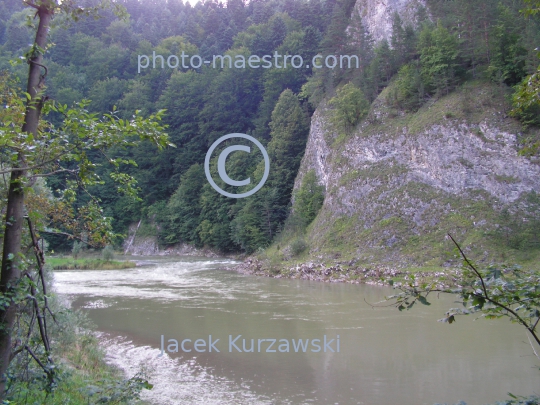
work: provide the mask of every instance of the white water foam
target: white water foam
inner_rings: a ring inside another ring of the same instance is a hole
[[[157,405],[200,405],[264,405],[276,404],[276,401],[253,393],[249,388],[249,381],[240,384],[230,381],[223,377],[217,377],[212,374],[211,370],[200,365],[194,360],[173,359],[166,354],[159,358],[160,350],[146,346],[136,346],[129,340],[123,337],[114,337],[105,333],[97,332],[98,337],[106,351],[106,361],[124,371],[127,377],[132,377],[142,369],[146,371],[149,381],[154,387],[150,390],[143,390],[141,399],[145,400]],[[280,404],[290,403],[281,401]]]

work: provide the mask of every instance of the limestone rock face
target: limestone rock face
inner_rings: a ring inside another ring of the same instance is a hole
[[[362,21],[366,26],[376,42],[386,38],[390,39],[392,23],[392,14],[397,11],[405,23],[410,23],[415,25],[416,12],[420,6],[426,7],[425,0],[358,0],[355,5],[355,10],[362,17]]]
[[[400,168],[399,185],[411,181],[420,182],[450,194],[463,195],[472,190],[483,190],[503,204],[513,203],[524,193],[534,190],[540,190],[540,166],[517,153],[516,134],[503,131],[495,122],[486,120],[477,125],[456,121],[438,123],[417,134],[411,134],[406,126],[391,136],[384,133],[363,137],[361,131],[355,135],[339,153],[341,165],[335,165],[329,162],[336,161],[336,156],[325,137],[326,118],[323,111],[317,110],[312,118],[311,129],[301,172],[314,169],[320,181],[328,190],[336,186],[343,177],[355,171],[360,171],[379,166]],[[337,192],[337,200],[344,205],[339,211],[352,213],[365,193],[358,190],[349,195],[344,186]]]
[[[386,103],[390,89],[386,89],[373,104],[369,116],[351,133],[346,134],[331,124],[328,118],[331,112],[324,103],[314,113],[306,149],[295,185],[299,187],[305,174],[312,169],[326,191],[323,207],[308,231],[310,254],[339,252],[359,258],[365,263],[404,263],[410,265],[426,264],[443,265],[445,260],[435,261],[453,248],[445,239],[447,232],[477,247],[475,255],[487,261],[497,259],[496,245],[483,244],[497,231],[503,209],[508,209],[518,223],[526,223],[525,213],[540,209],[530,205],[530,197],[540,193],[540,165],[538,160],[518,154],[521,125],[504,114],[504,97],[496,98],[497,86],[481,82],[466,89],[459,89],[442,99],[430,102],[415,113],[400,112]],[[440,246],[432,248],[435,240]]]
[[[454,247],[446,236],[450,233],[467,246],[478,261],[504,261],[509,258],[499,251],[494,238],[503,234],[504,225],[498,224],[508,211],[516,223],[525,225],[531,212],[540,212],[540,161],[519,155],[520,124],[506,116],[508,106],[499,87],[485,83],[473,82],[438,100],[432,99],[415,114],[398,110],[389,102],[392,84],[375,101],[367,118],[351,134],[330,124],[328,104],[321,103],[313,115],[306,150],[295,184],[295,189],[299,187],[305,174],[312,169],[326,190],[325,200],[319,213],[308,229],[306,237],[312,257],[326,258],[351,257],[363,264],[388,263],[392,266],[445,265],[457,264],[449,253]],[[404,22],[415,25],[418,7],[426,7],[427,16],[431,14],[425,0],[357,0],[354,8],[376,41],[390,39],[393,14],[397,11]]]

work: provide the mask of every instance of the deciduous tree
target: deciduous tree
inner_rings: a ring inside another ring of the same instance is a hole
[[[31,277],[25,266],[24,256],[21,250],[25,223],[28,216],[30,241],[36,252],[36,263],[46,298],[45,283],[42,272],[43,256],[36,244],[36,230],[30,221],[31,216],[25,207],[25,200],[29,186],[35,178],[61,172],[71,175],[82,185],[94,184],[99,180],[95,175],[95,165],[87,158],[91,150],[103,151],[115,145],[134,145],[141,139],[151,140],[159,147],[167,146],[168,141],[159,122],[162,111],[146,120],[136,113],[130,120],[120,120],[113,114],[106,114],[101,118],[86,111],[87,101],[82,101],[74,108],[47,102],[45,82],[48,70],[43,63],[43,56],[47,48],[47,34],[54,15],[63,14],[76,21],[82,16],[91,15],[109,4],[105,0],[98,7],[84,8],[73,2],[57,2],[53,0],[30,0],[25,3],[35,11],[38,22],[34,43],[27,55],[29,70],[26,91],[26,105],[22,108],[22,102],[13,97],[13,115],[2,121],[0,128],[0,143],[10,161],[0,169],[0,173],[9,173],[10,177],[5,218],[3,222],[3,244],[0,281],[1,304],[0,309],[0,400],[4,398],[7,369],[13,356],[23,350],[31,350],[23,341],[23,347],[17,347],[21,342],[13,342],[11,338],[19,303],[27,297],[21,295],[20,288],[27,277]],[[51,387],[55,384],[49,343],[46,331],[46,300],[42,309],[35,303],[38,321],[46,356],[43,363],[36,357],[47,376]],[[115,168],[111,175],[127,193],[135,193],[134,180],[120,170],[123,165],[133,163],[122,159],[109,158]],[[87,222],[92,225],[88,232],[95,232],[97,244],[105,241],[96,237],[101,233],[96,229],[106,224],[97,206],[88,206],[87,215],[96,221]],[[53,111],[64,117],[61,125],[43,124],[40,115]],[[36,284],[30,283],[30,297],[36,297]],[[68,201],[73,194],[73,188],[63,193]]]

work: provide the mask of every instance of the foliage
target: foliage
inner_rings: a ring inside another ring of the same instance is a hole
[[[110,245],[108,245],[102,250],[101,255],[103,260],[107,262],[109,262],[113,260],[114,258],[114,250],[112,246]]]
[[[513,399],[503,401],[499,401],[494,405],[537,405],[540,401],[540,397],[536,395],[533,395],[529,397],[517,396],[510,394],[510,395]]]
[[[540,13],[540,1],[538,0],[524,0],[525,4],[526,2],[526,8],[522,11],[527,15],[535,15],[539,13]]]
[[[519,23],[517,23],[509,8],[499,5],[498,13],[499,17],[493,29],[493,52],[491,62],[489,66],[488,71],[492,79],[499,82],[503,82],[508,85],[512,86],[522,81],[526,73],[526,66],[525,62],[527,51],[521,43],[522,37],[519,31],[521,28]]]
[[[84,390],[89,398],[89,400],[97,404],[117,404],[128,403],[139,398],[140,392],[144,389],[152,389],[153,385],[148,382],[143,372],[140,372],[133,377],[121,381],[106,379],[97,382],[102,384],[100,385],[87,385]]]
[[[354,128],[359,123],[361,119],[365,117],[369,111],[370,104],[361,89],[357,88],[351,82],[338,89],[336,96],[329,100],[329,105],[336,108],[335,109],[332,115],[332,122],[339,128],[349,130]]]
[[[54,257],[49,257],[47,260],[47,264],[54,270],[104,270],[123,269],[136,267],[136,263],[129,261],[120,261],[101,259],[85,258],[77,259],[73,259]]]
[[[318,184],[317,178],[314,170],[310,170],[305,175],[300,186],[294,195],[294,213],[298,215],[302,220],[304,227],[309,225],[314,220],[323,204],[324,200],[324,193],[325,189],[324,186]]]
[[[291,253],[293,256],[297,256],[304,252],[308,247],[308,246],[305,240],[301,238],[297,238],[292,241],[290,245]]]
[[[461,276],[454,282],[438,280],[428,282],[412,278],[407,282],[394,287],[402,292],[386,298],[401,311],[405,309],[410,309],[418,302],[424,305],[430,305],[428,298],[431,293],[442,293],[455,294],[459,296],[462,304],[462,308],[451,308],[440,321],[450,323],[456,322],[456,316],[463,315],[478,314],[487,319],[495,319],[506,317],[525,328],[528,334],[530,343],[535,354],[540,344],[540,334],[537,328],[540,321],[540,271],[524,271],[518,266],[509,267],[505,266],[490,266],[484,270],[479,270],[465,255],[457,243],[449,236],[456,245],[463,260],[463,266]]]
[[[51,37],[56,44],[48,54],[47,94],[62,104],[88,97],[93,101],[84,108],[95,114],[111,113],[125,120],[131,118],[131,111],[138,108],[144,116],[166,108],[161,120],[169,126],[170,141],[178,146],[155,153],[150,141],[123,149],[114,147],[87,153],[101,181],[84,187],[101,201],[101,217],[115,218],[110,227],[116,232],[125,234],[130,223],[148,220],[149,208],[158,203],[172,204],[183,177],[193,165],[202,164],[208,146],[221,135],[233,132],[251,133],[266,145],[271,141],[270,122],[281,93],[287,89],[300,94],[300,108],[309,116],[320,101],[339,98],[334,92],[355,87],[364,97],[349,95],[351,99],[342,103],[340,116],[335,119],[348,132],[365,116],[365,110],[397,73],[397,84],[389,99],[399,108],[415,111],[434,95],[450,92],[466,76],[500,78],[499,72],[513,76],[506,83],[512,83],[522,67],[530,74],[534,44],[538,42],[538,24],[534,18],[521,19],[518,7],[509,0],[451,1],[430,0],[428,6],[436,25],[429,23],[425,10],[418,9],[414,24],[405,23],[397,13],[392,16],[389,41],[374,42],[352,1],[327,2],[291,0],[273,0],[264,4],[233,2],[226,7],[215,7],[212,2],[202,2],[195,6],[159,0],[153,3],[128,1],[123,3],[131,16],[129,21],[119,21],[110,13],[98,21],[79,15],[79,22],[67,30],[60,26],[51,28]],[[287,193],[265,189],[251,206],[259,211],[230,227],[235,215],[244,211],[245,201],[227,202],[227,207],[219,208],[220,199],[209,190],[205,195],[205,210],[189,219],[190,236],[180,232],[181,215],[169,222],[166,209],[158,215],[160,243],[173,243],[182,240],[228,250],[243,250],[237,242],[240,223],[260,229],[254,233],[264,245],[276,235],[289,209],[280,199]],[[210,59],[212,54],[300,54],[306,63],[314,54],[359,55],[359,68],[349,69],[228,69],[150,68],[137,72],[137,54],[152,55],[153,51],[166,57],[170,54],[199,54]],[[141,201],[116,195],[108,158],[120,158],[137,162],[137,166],[121,163],[124,172],[137,181]],[[1,19],[6,27],[6,34],[0,41],[6,56],[0,57],[0,66],[9,66],[8,59],[16,56],[19,48],[11,31],[23,29],[23,15],[11,8]],[[515,97],[515,115],[526,124],[534,126],[540,113],[526,101],[538,93],[528,84],[536,82],[533,75],[531,82],[524,78]],[[48,182],[53,190],[66,188],[67,173],[48,176]],[[73,215],[89,201],[80,187],[76,192]],[[257,164],[250,159],[238,172],[239,176]],[[61,115],[53,111],[49,121],[59,125]],[[294,176],[287,176],[287,191],[292,187]],[[528,1],[524,8],[535,10],[535,1]],[[62,246],[56,237],[51,245],[54,250]],[[20,74],[21,65],[9,67]],[[533,144],[526,153],[536,153]],[[505,29],[512,35],[505,39]]]
[[[513,116],[520,119],[525,125],[533,125],[540,126],[540,66],[538,71],[531,75],[524,78],[522,82],[516,86],[516,90],[512,98],[512,104],[513,108],[510,113]]]
[[[252,133],[266,145],[270,142],[272,114],[282,92],[288,88],[295,94],[301,92],[300,107],[308,116],[321,100],[335,99],[336,120],[348,132],[364,117],[368,106],[398,72],[397,85],[390,99],[396,107],[414,111],[434,95],[450,92],[466,73],[478,78],[491,65],[493,73],[507,68],[510,56],[499,59],[518,45],[528,50],[525,56],[520,49],[511,60],[526,61],[527,74],[532,60],[530,45],[537,42],[537,24],[533,18],[523,22],[517,9],[510,0],[446,1],[431,0],[429,6],[437,25],[431,25],[422,10],[418,10],[415,24],[405,23],[398,14],[393,14],[390,37],[376,45],[352,0],[332,2],[274,0],[263,5],[238,2],[221,8],[206,2],[193,6],[158,0],[159,7],[128,1],[123,3],[132,17],[130,21],[118,21],[111,15],[96,21],[80,16],[79,23],[66,30],[56,25],[50,32],[55,45],[50,52],[47,93],[62,104],[88,97],[93,101],[85,107],[94,114],[111,113],[115,105],[119,109],[113,114],[124,120],[131,118],[131,110],[138,109],[144,116],[166,108],[161,120],[169,126],[170,141],[178,146],[155,154],[149,141],[123,149],[115,147],[87,153],[101,181],[85,188],[101,200],[102,216],[115,218],[110,226],[115,232],[125,233],[130,223],[148,220],[149,208],[158,203],[172,204],[184,176],[193,165],[202,164],[209,145],[221,135],[233,132]],[[281,198],[287,194],[265,188],[250,206],[260,214],[248,215],[230,228],[235,215],[245,212],[246,201],[227,202],[226,207],[219,208],[220,198],[209,189],[205,195],[205,209],[189,219],[188,229],[180,230],[183,216],[162,209],[158,217],[160,243],[173,243],[182,240],[228,250],[242,249],[237,237],[242,231],[239,222],[252,227],[260,243],[267,244],[276,234],[289,210]],[[137,54],[152,55],[152,51],[165,56],[185,52],[210,58],[214,54],[299,54],[307,61],[318,52],[339,55],[360,55],[359,68],[347,69],[228,69],[150,68],[137,72]],[[121,163],[124,172],[137,181],[141,202],[114,193],[115,184],[110,175],[115,169],[107,159],[121,157],[126,161],[136,161],[138,166]],[[522,96],[515,105],[518,117],[525,123],[534,124],[537,116],[536,109],[527,107]],[[66,188],[67,172],[47,177],[53,190]],[[0,66],[8,66],[7,59],[16,55],[15,43],[11,33],[3,46],[7,52]],[[24,19],[10,11],[3,20],[9,29],[18,29]],[[73,215],[88,202],[85,191],[77,189]],[[240,176],[257,165],[252,158],[236,173]],[[338,109],[338,93],[351,90]],[[61,115],[53,111],[49,121],[59,124]],[[533,95],[537,94],[524,80],[522,89]],[[286,191],[292,187],[294,175],[286,177]],[[507,27],[512,36],[509,40],[500,35]],[[53,249],[61,246],[56,237],[51,245]],[[506,14],[499,12],[498,4],[503,4]],[[21,72],[19,64],[11,69]],[[168,214],[177,217],[169,222]]]
[[[508,394],[513,398],[511,399],[502,401],[498,401],[492,405],[537,405],[540,401],[540,397],[534,395],[529,397],[517,396],[512,394]],[[463,400],[453,405],[467,405]],[[434,405],[440,405],[439,403]]]
[[[145,120],[137,111],[130,120],[119,119],[114,113],[104,114],[100,119],[97,114],[89,113],[85,108],[90,102],[86,100],[78,103],[73,108],[63,105],[48,102],[44,104],[44,114],[60,114],[65,119],[58,125],[42,120],[41,127],[37,135],[21,133],[20,128],[24,111],[22,98],[14,97],[18,92],[8,80],[4,78],[3,85],[6,103],[2,111],[3,117],[0,128],[0,142],[3,146],[3,152],[0,156],[0,163],[5,167],[0,173],[10,173],[19,155],[24,159],[31,181],[53,175],[62,175],[64,179],[63,187],[57,190],[58,198],[41,201],[40,211],[49,217],[48,225],[53,230],[57,227],[77,237],[81,237],[82,233],[87,233],[87,242],[91,245],[105,244],[114,238],[110,224],[110,218],[103,217],[103,212],[98,200],[93,198],[84,206],[78,207],[74,205],[78,191],[104,182],[96,172],[97,166],[91,159],[95,152],[109,153],[110,149],[116,145],[135,146],[144,140],[153,142],[160,149],[170,144],[159,123],[164,112],[161,111]],[[109,155],[108,162],[113,169],[108,174],[119,191],[133,197],[137,194],[136,180],[122,170],[126,165],[136,165],[133,160]]]
[[[200,198],[202,190],[201,185],[205,180],[204,170],[200,164],[194,164],[189,168],[187,172],[183,175],[177,190],[169,200],[167,206],[167,221],[165,224],[165,229],[162,235],[167,243],[174,243],[182,240],[200,245],[199,235],[197,231],[199,224],[199,216],[201,212]]]
[[[534,190],[526,195],[524,202],[525,208],[517,213],[513,213],[507,208],[502,210],[499,216],[496,230],[493,236],[499,240],[501,244],[519,250],[528,251],[540,248],[540,199],[538,195]]]
[[[425,92],[424,91],[424,83],[422,80],[420,68],[418,62],[411,62],[400,68],[397,76],[395,88],[394,99],[390,101],[399,107],[409,111],[415,111],[423,104]]]
[[[0,400],[5,398],[9,367],[15,357],[23,352],[20,357],[32,358],[39,367],[46,397],[58,387],[59,374],[52,358],[52,348],[47,323],[48,316],[57,321],[49,305],[44,253],[40,248],[38,231],[51,232],[43,225],[64,225],[71,230],[77,228],[77,223],[82,223],[86,242],[98,246],[111,237],[110,219],[104,217],[96,199],[91,199],[74,214],[75,190],[79,187],[92,186],[100,181],[94,170],[96,166],[88,155],[96,151],[101,152],[120,145],[136,146],[138,142],[132,139],[151,140],[159,147],[171,145],[158,122],[163,111],[148,120],[142,118],[136,110],[132,120],[121,120],[112,113],[100,119],[84,110],[88,102],[84,100],[71,109],[65,104],[51,103],[45,93],[45,79],[49,70],[41,63],[48,48],[47,35],[54,14],[59,13],[76,22],[81,16],[94,16],[109,1],[105,0],[94,7],[81,7],[72,2],[25,2],[26,6],[35,9],[38,20],[34,42],[24,56],[29,66],[27,81],[27,92],[18,97],[16,89],[12,89],[10,81],[0,81],[2,96],[10,102],[1,107],[6,111],[0,124],[0,142],[2,149],[0,174],[10,174],[10,180],[6,198],[6,216],[2,222],[3,236],[0,289],[0,319]],[[33,210],[28,197],[32,186],[38,179],[60,173],[69,177],[59,199],[45,198],[46,205]],[[127,195],[135,196],[135,179],[121,170],[120,164],[136,164],[130,160],[108,157],[114,169],[109,175]],[[62,117],[59,125],[43,120],[42,115],[57,114]],[[31,260],[22,250],[22,243],[28,243],[36,260]],[[21,287],[27,291],[24,301],[18,298]],[[114,9],[121,14],[123,9],[119,4],[113,4]],[[56,221],[43,221],[47,217],[56,217]],[[57,215],[64,209],[68,215]],[[35,330],[36,322],[39,327],[39,336]],[[28,223],[27,234],[22,226]],[[19,322],[29,316],[31,321]],[[79,248],[75,246],[75,257]]]
[[[125,378],[115,369],[110,368],[105,362],[105,356],[100,342],[90,330],[93,326],[85,315],[78,311],[72,311],[63,307],[54,294],[50,294],[50,307],[56,318],[56,322],[52,323],[49,330],[52,342],[52,354],[57,358],[63,358],[55,366],[57,377],[57,387],[51,392],[47,392],[47,381],[43,377],[42,371],[27,353],[19,353],[10,366],[8,376],[8,387],[4,404],[38,404],[63,405],[67,403],[78,405],[105,403],[129,403],[130,399],[137,398],[141,390],[152,388],[142,370],[130,378]],[[20,315],[20,323],[24,324],[30,321],[30,314],[25,308]],[[38,338],[34,330],[30,344],[34,347]]]
[[[309,123],[297,97],[289,90],[285,90],[281,94],[272,114],[272,119],[269,125],[271,139],[267,146],[267,149],[271,164],[269,177],[264,187],[253,198],[239,204],[239,208],[232,210],[233,218],[231,222],[231,236],[235,244],[241,246],[246,252],[251,253],[259,247],[266,247],[280,231],[288,215],[294,182],[302,158],[309,129]],[[262,178],[263,162],[259,162],[255,172],[255,178]]]
[[[83,243],[76,240],[73,242],[73,246],[71,251],[74,259],[78,259],[77,258],[84,246],[84,243]]]
[[[426,91],[432,93],[447,94],[454,88],[458,81],[461,73],[459,44],[456,36],[439,23],[434,29],[429,26],[425,26],[421,32],[419,37],[418,48],[420,55],[422,81],[425,87]]]

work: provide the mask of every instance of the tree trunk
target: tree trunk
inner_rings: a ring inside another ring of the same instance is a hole
[[[20,262],[21,242],[24,220],[24,185],[27,174],[24,155],[19,153],[15,170],[11,172],[10,184],[8,194],[6,214],[0,280],[0,293],[5,294],[13,290],[21,277]],[[31,97],[27,104],[24,123],[22,127],[22,133],[31,133],[36,137],[42,104],[42,96],[40,92],[44,86],[40,65],[43,57],[40,52],[33,55],[29,62],[29,72],[27,84],[27,92]],[[12,301],[6,308],[0,310],[0,401],[4,398],[6,385],[6,372],[9,365],[12,351],[11,335],[18,308]],[[43,6],[37,9],[39,22],[34,43],[45,50],[50,22],[54,11]]]

